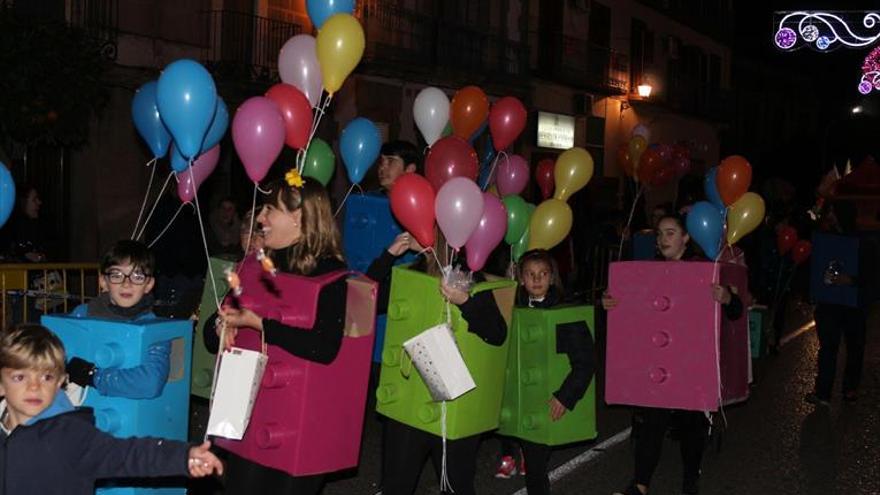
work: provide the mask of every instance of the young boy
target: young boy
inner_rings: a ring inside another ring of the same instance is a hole
[[[0,335],[0,392],[5,398],[0,404],[0,488],[5,494],[92,495],[97,478],[184,476],[202,477],[216,472],[222,475],[223,465],[209,450],[210,442],[194,447],[182,442],[153,438],[118,439],[96,429],[91,409],[73,407],[64,392],[59,393],[64,380],[65,352],[60,340],[45,327],[38,325],[20,325]]]
[[[74,309],[72,316],[104,319],[128,322],[134,322],[157,318],[152,310],[154,298],[150,293],[155,283],[153,277],[154,257],[145,244],[137,241],[123,240],[117,242],[103,258],[100,267],[99,287],[102,293],[95,299]],[[99,369],[92,363],[78,357],[73,357],[66,367],[71,382],[84,387],[92,386],[104,396],[121,397],[132,399],[153,399],[161,394],[168,377],[170,364],[171,341],[163,341],[149,346],[144,364],[131,368]]]

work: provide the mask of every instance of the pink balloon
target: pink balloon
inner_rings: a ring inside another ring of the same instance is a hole
[[[264,178],[271,166],[282,150],[285,140],[285,130],[284,121],[280,110],[276,103],[265,97],[256,96],[248,99],[238,109],[233,120],[232,129],[232,136],[235,148],[251,180],[256,183]]]
[[[435,213],[437,222],[446,239],[449,246],[458,249],[463,247],[480,222],[484,207],[483,194],[474,181],[463,177],[454,177],[446,182],[438,191],[435,201]]]
[[[466,255],[469,268],[473,271],[478,271],[482,269],[491,253],[499,244],[504,237],[507,229],[507,212],[502,202],[496,196],[484,191],[483,196],[484,205],[483,213],[476,228],[466,243]]]
[[[525,188],[529,179],[529,166],[525,159],[518,155],[511,155],[506,159],[499,159],[498,168],[496,174],[496,185],[500,196],[517,195],[521,193]]]
[[[295,86],[305,95],[312,107],[316,107],[321,96],[323,81],[317,58],[315,38],[309,35],[301,34],[291,38],[284,44],[279,53],[278,65],[279,75],[283,82]]]
[[[204,181],[214,170],[218,162],[220,154],[220,145],[218,144],[200,155],[191,163],[191,172],[189,166],[185,171],[175,173],[178,180],[178,195],[182,202],[186,203],[193,200],[197,190]],[[195,183],[193,186],[193,179],[195,179]]]

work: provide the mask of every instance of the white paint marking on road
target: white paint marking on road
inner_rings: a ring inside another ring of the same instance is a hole
[[[603,441],[558,467],[549,473],[549,477],[551,484],[557,481],[570,473],[579,467],[590,462],[604,454],[608,449],[628,439],[631,433],[631,427],[626,429]],[[527,495],[527,489],[523,487],[512,495]]]
[[[780,347],[781,347],[803,334],[815,328],[815,321],[811,320],[811,321],[807,323],[801,327],[786,335],[780,339]]]

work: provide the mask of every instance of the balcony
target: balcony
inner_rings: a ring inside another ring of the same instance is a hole
[[[581,89],[608,94],[625,94],[627,90],[628,61],[626,55],[579,38],[564,35],[560,33],[552,33],[548,36],[544,36],[542,42],[545,47],[539,56],[539,69],[542,74],[552,79]]]

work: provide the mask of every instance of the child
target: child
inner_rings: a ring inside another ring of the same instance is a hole
[[[646,495],[651,478],[659,460],[666,430],[674,424],[678,426],[680,433],[681,451],[684,475],[682,493],[690,495],[697,494],[703,449],[708,437],[710,423],[707,414],[700,411],[639,407],[634,412],[632,435],[635,443],[635,471],[633,480],[625,490],[615,493],[625,495]],[[657,244],[663,261],[705,261],[705,258],[694,253],[690,245],[690,238],[687,232],[684,219],[680,215],[671,214],[659,219],[657,230]],[[727,319],[734,320],[740,317],[743,310],[742,301],[731,288],[716,284],[711,287],[713,299],[722,305]],[[605,310],[612,312],[619,302],[610,294],[606,293],[601,300]]]
[[[65,379],[64,370],[65,352],[60,340],[45,327],[38,325],[20,325],[2,334],[0,341],[0,395],[6,396],[0,405],[0,478],[7,494],[26,493],[48,495],[93,494],[96,479],[128,477],[190,476],[203,477],[215,472],[222,475],[223,465],[209,450],[210,442],[194,447],[182,442],[151,438],[118,439],[96,429],[91,409],[73,407],[64,393],[58,393]]]
[[[557,351],[566,353],[572,368],[557,391],[552,394],[548,401],[548,415],[552,421],[557,421],[574,408],[586,392],[594,376],[596,364],[593,339],[586,325],[581,323],[571,323],[557,327]],[[516,303],[518,307],[541,308],[551,308],[562,302],[560,277],[555,261],[547,250],[537,249],[524,253],[520,259],[517,273],[520,285]],[[531,495],[550,494],[550,488],[547,470],[551,447],[547,445],[501,437],[502,459],[495,477],[508,478],[518,472],[526,477],[527,492]],[[516,463],[516,441],[522,448],[523,459],[518,469]]]
[[[101,274],[99,278],[100,295],[88,303],[76,307],[70,315],[83,318],[97,318],[127,322],[135,322],[157,318],[152,310],[154,299],[151,293],[155,282],[152,276],[154,268],[154,257],[142,242],[127,240],[117,242],[103,258],[100,266]],[[71,382],[84,387],[91,386],[98,390],[102,395],[135,399],[151,399],[160,396],[169,375],[171,341],[162,341],[149,346],[144,364],[131,368],[117,368],[99,369],[92,363],[74,356],[66,366]]]

